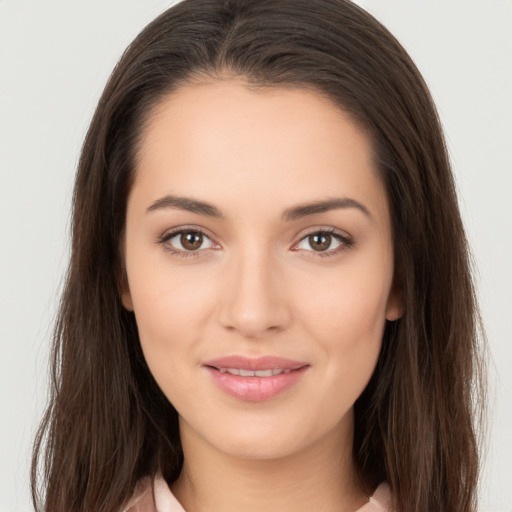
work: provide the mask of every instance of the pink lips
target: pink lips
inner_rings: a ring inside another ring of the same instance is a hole
[[[230,356],[205,362],[203,365],[208,371],[219,388],[230,395],[242,400],[251,401],[261,401],[268,400],[288,389],[300,380],[309,366],[307,363],[273,356],[267,356],[256,358],[250,358],[242,356]],[[271,370],[283,372],[268,376],[250,376],[235,375],[225,370],[242,370],[256,372],[263,372],[267,375]]]

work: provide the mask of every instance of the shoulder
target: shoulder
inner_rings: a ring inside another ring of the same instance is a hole
[[[185,512],[179,503],[173,495],[164,479],[159,474],[154,478],[146,478],[140,481],[132,497],[129,501],[120,512]],[[366,504],[356,512],[393,512],[391,494],[388,484],[383,483],[378,486],[373,495]]]
[[[158,512],[156,508],[153,489],[154,485],[154,479],[148,477],[140,480],[131,498],[122,509],[121,512]]]
[[[162,476],[158,474],[153,478],[146,478],[141,480],[138,484],[132,497],[120,512],[185,512],[179,503],[173,495],[166,482]]]
[[[383,483],[378,486],[373,495],[369,499],[368,503],[362,507],[356,512],[394,512],[394,509],[392,507],[392,498],[390,489],[388,483]]]

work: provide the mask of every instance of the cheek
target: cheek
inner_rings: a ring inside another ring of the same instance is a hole
[[[145,333],[152,333],[156,337],[177,331],[185,337],[194,327],[195,331],[203,322],[202,317],[208,312],[213,284],[212,279],[205,279],[210,275],[207,268],[199,269],[194,265],[186,263],[179,265],[170,262],[170,256],[163,251],[140,251],[132,250],[131,258],[127,260],[127,272],[129,279],[129,287],[139,329]]]
[[[170,288],[156,286],[148,279],[141,282],[139,287],[134,287],[134,308],[141,346],[145,359],[150,371],[160,388],[172,404],[179,402],[179,392],[176,396],[176,390],[180,390],[186,395],[194,392],[191,380],[185,377],[183,361],[196,338],[196,334],[189,326],[196,325],[194,312],[186,301],[182,300],[176,288]]]
[[[385,319],[387,302],[391,284],[390,271],[373,272],[366,266],[352,267],[346,272],[333,273],[324,280],[317,279],[311,282],[308,288],[309,293],[301,293],[302,317],[308,319],[310,324],[321,339],[337,339],[342,343],[363,342],[366,337],[373,338],[382,331]]]
[[[182,371],[181,360],[193,353],[193,348],[201,338],[213,311],[215,286],[215,280],[205,280],[204,272],[200,272],[192,266],[177,269],[170,265],[165,255],[148,263],[143,254],[131,252],[132,259],[127,261],[127,273],[129,277],[129,284],[141,345],[148,365],[156,380],[165,391],[171,379]]]
[[[316,340],[330,379],[337,381],[348,391],[347,384],[356,394],[362,391],[373,372],[380,351],[386,318],[386,306],[391,283],[391,263],[385,263],[391,259],[383,259],[380,264],[351,265],[349,269],[331,273],[328,279],[312,280],[308,287],[309,293],[301,293],[301,316],[304,329],[307,330],[310,338]]]

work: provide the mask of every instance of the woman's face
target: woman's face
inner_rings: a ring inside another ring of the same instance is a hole
[[[136,165],[136,178],[128,200],[124,251],[127,277],[122,303],[135,314],[144,355],[157,383],[179,413],[181,432],[227,454],[253,458],[276,458],[292,454],[324,439],[352,435],[352,406],[371,377],[379,354],[385,321],[400,316],[400,300],[392,293],[393,257],[390,219],[385,190],[372,163],[369,141],[345,113],[313,91],[281,88],[250,90],[241,79],[187,85],[168,96],[156,107],[143,133]]]

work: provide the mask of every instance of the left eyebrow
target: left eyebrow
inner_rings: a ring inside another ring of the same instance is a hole
[[[297,220],[306,216],[322,213],[332,210],[350,208],[355,208],[361,211],[366,217],[373,218],[368,208],[358,201],[354,199],[345,197],[346,198],[336,198],[299,205],[285,210],[282,215],[282,219],[285,221],[290,221]]]
[[[146,212],[169,208],[185,210],[194,213],[211,217],[220,218],[224,217],[222,213],[218,208],[211,204],[206,202],[197,200],[192,198],[167,195],[157,200],[146,209]]]

